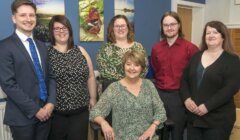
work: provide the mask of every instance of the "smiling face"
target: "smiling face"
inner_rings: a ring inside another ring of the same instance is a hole
[[[163,32],[167,39],[168,38],[174,38],[174,37],[178,36],[178,34],[180,26],[176,19],[170,16],[166,16],[163,20],[162,24],[163,30]]]
[[[126,77],[130,79],[134,79],[139,78],[142,71],[142,69],[141,65],[136,63],[129,59],[128,59],[124,65],[125,78]]]
[[[54,22],[53,29],[53,33],[55,40],[57,44],[67,44],[68,42],[69,36],[69,32],[68,28],[61,23],[57,22]]]
[[[19,7],[18,6],[17,12],[13,14],[12,18],[13,22],[16,26],[16,29],[24,34],[28,36],[30,36],[33,30],[36,25],[36,15],[35,11],[31,6],[27,5],[23,5]]]
[[[115,20],[113,29],[116,40],[118,40],[127,39],[128,29],[126,21],[122,18],[119,18]]]
[[[222,48],[223,41],[224,39],[222,37],[221,33],[219,33],[216,29],[209,26],[207,26],[206,31],[205,40],[208,47],[212,47],[217,48],[215,47],[220,47]]]

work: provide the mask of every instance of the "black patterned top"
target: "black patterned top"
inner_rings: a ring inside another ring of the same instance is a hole
[[[89,103],[89,95],[88,91],[87,82],[89,74],[89,70],[86,59],[85,58],[82,54],[79,48],[75,47],[68,52],[67,53],[63,53],[58,51],[52,47],[50,47],[49,52],[49,60],[52,68],[56,76],[57,98],[57,103],[55,107],[55,111],[61,113],[73,113],[81,111],[82,109],[87,107]]]

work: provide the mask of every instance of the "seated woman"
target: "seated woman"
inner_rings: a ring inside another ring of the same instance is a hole
[[[104,134],[105,139],[110,140],[122,140],[126,139],[131,140],[137,140],[135,139],[144,140],[149,138],[152,139],[157,139],[157,136],[155,135],[155,131],[158,127],[161,128],[163,123],[166,119],[166,114],[164,109],[163,104],[158,95],[157,91],[154,86],[149,80],[143,79],[140,76],[142,72],[146,69],[146,61],[144,53],[140,51],[135,50],[131,50],[126,52],[122,60],[125,76],[124,78],[109,85],[100,98],[100,99],[90,112],[90,120],[98,123],[101,127]],[[112,111],[112,128],[109,124],[104,118],[111,112]]]

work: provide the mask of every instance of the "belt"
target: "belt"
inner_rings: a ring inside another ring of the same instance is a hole
[[[163,89],[159,89],[158,87],[158,90],[165,92],[179,92],[179,90],[175,89],[169,90]]]

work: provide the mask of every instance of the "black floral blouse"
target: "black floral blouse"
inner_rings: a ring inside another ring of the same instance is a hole
[[[68,53],[63,53],[58,51],[52,47],[50,47],[49,52],[49,62],[53,70],[56,77],[57,96],[57,103],[54,110],[63,113],[69,113],[74,112],[80,110],[84,107],[88,106],[89,102],[89,95],[88,91],[87,82],[89,74],[89,70],[86,59],[85,58],[82,54],[79,48],[75,47],[67,52]]]

